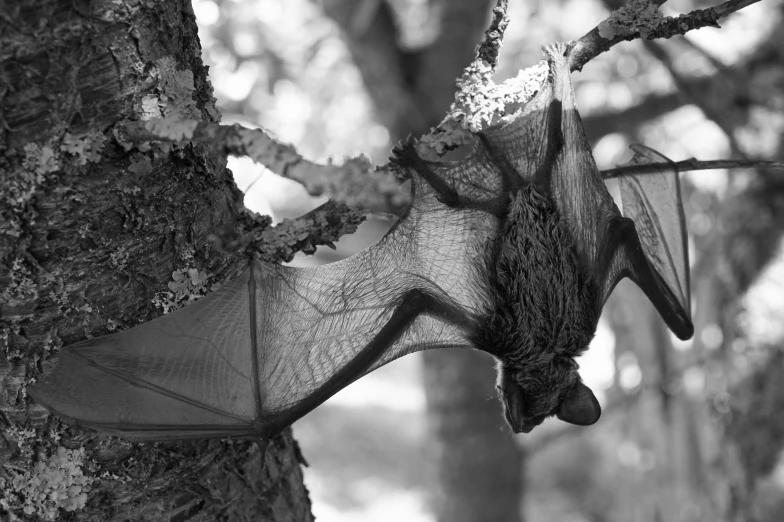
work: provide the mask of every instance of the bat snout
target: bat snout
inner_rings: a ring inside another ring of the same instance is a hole
[[[530,433],[534,428],[542,423],[545,417],[544,414],[540,416],[532,417],[524,419],[521,424],[516,425],[512,423],[509,416],[506,416],[506,420],[512,429],[514,433]]]
[[[523,392],[519,385],[507,382],[503,385],[496,386],[503,407],[504,417],[506,421],[514,433],[527,433],[532,432],[533,428],[541,424],[546,416],[544,415],[531,416],[526,414]]]

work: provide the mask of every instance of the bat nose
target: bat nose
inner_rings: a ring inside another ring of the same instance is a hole
[[[543,416],[539,416],[526,419],[519,428],[519,430],[514,431],[517,433],[530,433],[534,428],[542,423],[545,417]]]
[[[516,411],[504,400],[504,417],[514,433],[530,433],[534,428],[542,423],[545,417],[546,416],[524,417],[523,414],[518,410]]]

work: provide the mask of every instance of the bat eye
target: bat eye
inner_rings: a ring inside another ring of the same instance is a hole
[[[590,425],[595,423],[599,418],[601,414],[601,408],[597,400],[591,390],[581,382],[578,381],[569,391],[561,402],[556,411],[556,416],[560,419],[566,422],[577,425]]]

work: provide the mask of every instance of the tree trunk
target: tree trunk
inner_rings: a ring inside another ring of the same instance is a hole
[[[425,378],[431,434],[431,453],[438,468],[438,485],[433,495],[433,504],[438,520],[445,522],[470,522],[481,520],[500,522],[513,522],[521,519],[521,502],[524,491],[523,471],[524,455],[506,424],[494,389],[495,375],[491,359],[484,354],[465,350],[450,350],[445,352],[425,352]]]
[[[151,303],[158,292],[158,304],[179,306],[240,271],[243,259],[216,254],[206,243],[207,234],[232,221],[242,200],[221,155],[200,146],[131,148],[111,131],[118,122],[170,115],[205,120],[218,118],[203,64],[191,2],[61,2],[42,0],[3,5],[0,38],[0,309],[0,325],[6,357],[0,358],[2,426],[0,510],[53,520],[71,511],[69,520],[311,520],[310,505],[300,470],[301,457],[289,430],[272,442],[265,458],[251,441],[203,441],[183,443],[133,444],[65,425],[26,397],[25,387],[53,367],[59,347],[134,325],[161,314]],[[51,495],[63,482],[73,486],[60,495]]]

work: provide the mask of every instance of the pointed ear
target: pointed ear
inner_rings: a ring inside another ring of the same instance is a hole
[[[581,382],[577,382],[570,390],[559,405],[556,411],[556,416],[560,419],[566,422],[577,425],[590,425],[595,423],[599,418],[601,414],[601,408],[597,400],[591,390]]]

